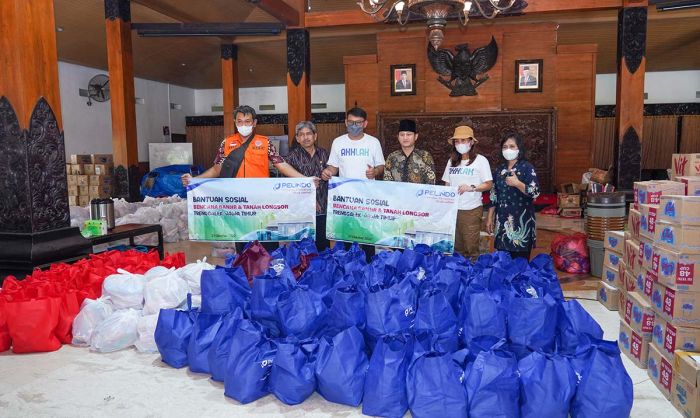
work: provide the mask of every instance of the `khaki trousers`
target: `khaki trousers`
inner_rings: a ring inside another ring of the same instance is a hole
[[[479,251],[480,235],[483,211],[483,206],[478,207],[470,210],[458,210],[455,236],[455,251],[467,258],[475,258],[479,256]]]

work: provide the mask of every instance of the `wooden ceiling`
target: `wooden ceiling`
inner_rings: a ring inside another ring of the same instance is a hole
[[[193,88],[220,88],[219,44],[231,41],[239,45],[239,80],[241,87],[280,86],[286,84],[286,42],[284,32],[280,36],[227,39],[201,37],[193,38],[143,38],[132,33],[135,76]],[[647,71],[658,71],[700,69],[700,9],[659,13],[650,8],[647,41]],[[55,0],[56,25],[64,30],[57,33],[58,53],[60,60],[102,69],[107,68],[104,14],[103,0]],[[215,22],[276,22],[275,18],[246,0],[131,0],[132,21],[136,23]],[[311,84],[344,83],[343,56],[372,54],[376,53],[375,33],[386,31],[399,31],[396,25],[376,24],[350,27],[317,28],[311,29]],[[558,38],[559,44],[597,43],[599,47],[598,73],[615,73],[617,12],[613,11],[528,15],[498,19],[496,24],[554,21],[560,24]],[[307,0],[314,12],[355,8],[353,0]],[[495,23],[473,20],[469,25],[489,25]],[[423,30],[423,24],[413,24],[407,30]]]

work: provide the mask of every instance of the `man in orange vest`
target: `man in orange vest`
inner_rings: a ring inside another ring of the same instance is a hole
[[[222,142],[218,150],[213,166],[196,178],[216,178],[220,177],[235,178],[269,178],[269,162],[285,177],[305,177],[286,162],[266,136],[254,134],[254,130],[257,124],[256,113],[252,107],[243,105],[234,110],[234,117],[237,130],[236,134],[226,137]],[[192,176],[188,173],[181,177],[183,185],[187,186]]]

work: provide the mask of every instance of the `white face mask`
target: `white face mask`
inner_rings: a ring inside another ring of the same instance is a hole
[[[503,156],[507,161],[511,161],[517,158],[519,154],[519,150],[515,149],[505,149],[501,151]]]
[[[471,147],[469,144],[464,143],[460,143],[455,146],[456,150],[461,154],[466,154],[470,151]]]
[[[252,132],[253,131],[253,127],[251,126],[237,126],[237,129],[240,135],[244,137],[245,137],[249,136]]]

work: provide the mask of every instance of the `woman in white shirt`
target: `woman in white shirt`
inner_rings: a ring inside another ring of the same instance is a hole
[[[488,160],[476,152],[475,146],[478,142],[474,137],[473,129],[468,126],[457,126],[452,137],[448,140],[453,149],[442,179],[449,186],[457,186],[459,195],[458,212],[455,239],[455,251],[469,258],[479,256],[479,243],[483,211],[482,202],[482,193],[490,190],[493,184],[492,174]]]

